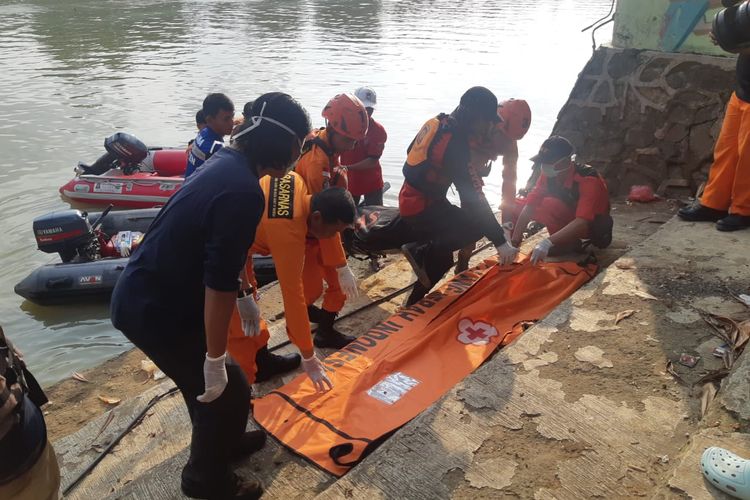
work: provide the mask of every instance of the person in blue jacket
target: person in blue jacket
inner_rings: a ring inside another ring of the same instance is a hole
[[[223,146],[224,136],[231,134],[234,126],[233,121],[235,108],[233,103],[226,95],[219,93],[211,93],[204,99],[202,109],[205,126],[198,133],[190,149],[185,174],[185,179],[190,176],[207,160]]]
[[[253,322],[261,315],[252,290],[239,290],[239,278],[265,207],[265,198],[258,179],[266,174],[277,179],[286,175],[300,157],[305,138],[311,129],[309,116],[299,103],[286,93],[268,93],[257,98],[250,117],[242,126],[229,146],[219,149],[194,176],[163,207],[119,278],[111,300],[112,324],[148,356],[181,389],[193,425],[189,459],[182,472],[181,490],[189,497],[256,499],[263,493],[259,484],[241,479],[230,470],[229,462],[259,450],[266,443],[263,431],[245,432],[250,409],[251,389],[241,369],[226,353],[230,320],[236,306],[243,321]],[[322,364],[315,358],[315,368],[323,372]]]

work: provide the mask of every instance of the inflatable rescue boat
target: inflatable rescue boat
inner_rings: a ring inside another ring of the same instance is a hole
[[[48,253],[58,253],[62,262],[39,266],[14,287],[15,293],[32,302],[42,305],[58,304],[97,298],[108,299],[120,275],[128,261],[128,256],[136,248],[147,229],[158,213],[160,209],[151,209],[110,212],[111,207],[101,213],[89,213],[73,210],[55,212],[36,218],[32,224],[39,250]],[[271,257],[255,255],[254,260],[255,275],[260,286],[276,280],[275,268]]]
[[[148,148],[134,136],[123,133],[117,133],[106,139],[104,145],[107,152],[91,165],[79,163],[75,170],[76,176],[58,190],[66,199],[80,203],[96,205],[111,205],[126,208],[149,208],[163,205],[183,184],[187,158],[186,149]]]

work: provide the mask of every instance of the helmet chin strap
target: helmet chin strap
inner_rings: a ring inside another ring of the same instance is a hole
[[[251,121],[251,125],[237,134],[232,136],[231,139],[233,141],[255,129],[260,126],[263,120],[267,121],[283,129],[296,138],[300,149],[302,148],[303,144],[295,132],[288,126],[270,117],[263,116],[264,111],[267,103],[264,100],[259,115],[249,116],[248,120]]]

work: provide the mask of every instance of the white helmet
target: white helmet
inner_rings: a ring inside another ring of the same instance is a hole
[[[363,103],[366,108],[371,108],[375,109],[377,104],[377,96],[375,91],[368,87],[359,87],[355,92],[355,96]]]

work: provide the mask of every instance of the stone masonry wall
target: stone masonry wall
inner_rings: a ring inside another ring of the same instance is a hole
[[[621,49],[602,47],[597,50],[579,76],[568,101],[560,111],[553,133],[567,137],[576,147],[579,160],[595,166],[606,178],[613,194],[624,194],[634,184],[649,184],[656,189],[662,184],[683,185],[693,190],[706,179],[712,159],[713,146],[720,129],[725,106],[733,90],[735,58]]]

